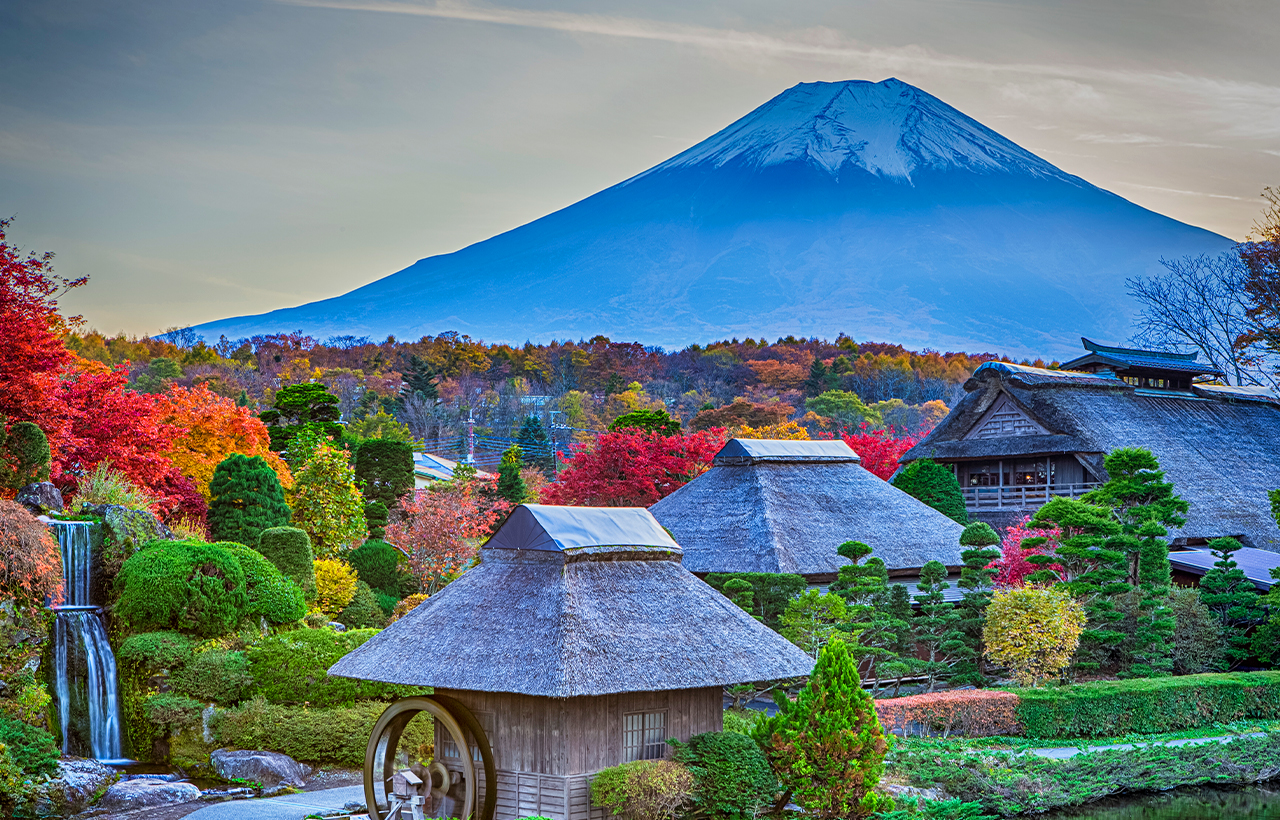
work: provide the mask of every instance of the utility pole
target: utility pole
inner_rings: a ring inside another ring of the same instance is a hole
[[[473,409],[469,409],[469,417],[466,422],[467,428],[468,453],[466,459],[466,464],[474,467],[475,459],[475,441],[474,430],[475,422]]]

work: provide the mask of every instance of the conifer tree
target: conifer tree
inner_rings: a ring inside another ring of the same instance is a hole
[[[827,391],[836,389],[839,382],[839,374],[825,365],[822,360],[815,358],[810,368],[809,375],[804,385],[806,396],[815,397]]]
[[[525,502],[529,496],[529,492],[525,482],[520,473],[522,466],[522,452],[519,445],[513,445],[503,453],[499,467],[499,477],[497,483],[497,494],[513,504],[520,504]]]
[[[780,809],[793,799],[809,816],[818,820],[865,818],[892,805],[891,800],[875,791],[884,770],[883,761],[889,745],[878,720],[870,694],[863,690],[854,660],[844,642],[835,638],[822,650],[809,681],[793,702],[782,691],[775,694],[779,713],[758,723],[753,733],[785,789],[776,807]]]
[[[385,528],[389,520],[388,509],[382,501],[372,501],[365,504],[364,510],[369,539],[380,540],[385,537]]]
[[[1258,591],[1234,560],[1234,553],[1242,546],[1235,538],[1226,537],[1212,540],[1207,544],[1219,561],[1202,577],[1200,585],[1201,599],[1222,625],[1226,641],[1225,656],[1229,667],[1234,668],[1249,657],[1250,642],[1247,631],[1261,620]]]
[[[285,501],[284,492],[276,473],[261,456],[249,457],[235,452],[218,464],[210,483],[210,500],[208,518],[211,540],[216,541],[232,541],[256,548],[263,530],[288,525],[292,512]]]
[[[323,437],[336,440],[342,436],[342,426],[338,423],[340,416],[338,408],[339,399],[328,392],[324,385],[319,383],[306,383],[286,386],[277,391],[272,407],[258,416],[267,425],[272,450],[283,453],[301,429],[312,429]]]
[[[982,635],[985,612],[994,590],[994,580],[997,570],[989,566],[1002,554],[995,547],[1001,543],[1001,539],[990,525],[983,522],[975,522],[968,525],[962,533],[959,542],[962,547],[961,557],[964,563],[957,586],[963,590],[962,600],[957,608],[960,616],[959,629],[963,633],[966,646],[965,657],[957,666],[953,682],[979,685],[986,682],[981,669]]]
[[[740,578],[733,578],[725,582],[721,592],[737,606],[751,615],[754,611],[754,589],[750,583]],[[761,615],[752,615],[758,620],[764,620]]]
[[[945,600],[944,591],[950,586],[946,581],[947,571],[944,565],[935,560],[926,563],[921,571],[921,579],[916,589],[922,594],[914,596],[918,606],[918,612],[914,619],[915,639],[929,655],[920,665],[928,680],[928,691],[933,692],[939,679],[945,676],[956,661],[965,655],[967,648],[960,628],[960,617],[953,605]]]
[[[899,642],[899,635],[907,624],[895,618],[887,607],[889,595],[887,570],[882,560],[871,556],[872,549],[862,542],[848,541],[837,549],[838,554],[852,562],[839,568],[836,582],[830,586],[830,591],[843,597],[847,603],[849,623],[843,629],[857,637],[857,643],[849,647],[860,666],[865,662],[867,676],[879,681],[878,667],[883,662],[889,662],[899,659],[895,648]],[[868,558],[865,564],[859,562],[864,558]]]
[[[895,679],[894,698],[898,694],[903,678],[915,671],[920,663],[915,657],[915,630],[912,622],[914,614],[909,590],[904,584],[891,584],[889,588],[888,600],[885,607],[886,623],[893,627],[885,633],[890,637],[886,644],[895,654],[895,659],[880,662],[876,672],[885,679],[891,678]]]
[[[367,501],[381,501],[389,511],[398,506],[402,498],[414,488],[415,480],[412,444],[407,442],[378,439],[362,441],[356,451],[354,467],[357,480]]]
[[[554,470],[554,456],[552,443],[543,424],[537,416],[529,415],[524,420],[516,438],[516,442],[521,448],[523,463],[527,466],[536,466],[544,473],[550,475]]]
[[[430,364],[415,355],[411,355],[408,368],[402,375],[403,387],[401,393],[401,400],[415,395],[433,404],[439,401],[438,386],[436,380],[436,374]]]

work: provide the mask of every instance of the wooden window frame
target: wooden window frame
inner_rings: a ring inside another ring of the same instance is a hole
[[[638,760],[658,760],[666,758],[669,750],[666,740],[667,736],[668,709],[628,712],[623,714],[622,731],[622,747],[624,762],[630,762]],[[639,725],[634,728],[628,725],[631,719],[639,719]],[[633,743],[632,735],[639,735]]]

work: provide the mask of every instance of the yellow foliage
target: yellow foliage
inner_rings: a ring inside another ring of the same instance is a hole
[[[1030,587],[996,590],[987,609],[983,632],[984,654],[995,663],[1008,667],[1015,681],[1021,686],[1034,686],[1044,679],[1056,676],[1068,665],[1077,648],[1086,623],[1083,607],[1071,596],[1055,590]]]
[[[390,618],[389,623],[393,623],[406,615],[420,604],[427,600],[429,596],[424,593],[417,593],[409,596],[397,603]]]
[[[332,618],[341,612],[355,596],[357,585],[357,576],[353,568],[346,562],[336,559],[322,559],[315,560],[313,564],[316,578],[317,606],[320,611]]]
[[[762,426],[756,429],[746,424],[736,428],[731,431],[733,437],[747,439],[794,440],[810,440],[809,432],[795,421],[790,421],[782,423]]]

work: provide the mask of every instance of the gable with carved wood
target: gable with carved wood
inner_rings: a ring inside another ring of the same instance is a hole
[[[1004,438],[1009,437],[1047,434],[1048,431],[1032,419],[1023,411],[1006,395],[1002,395],[984,415],[970,432],[965,436],[965,440]]]

